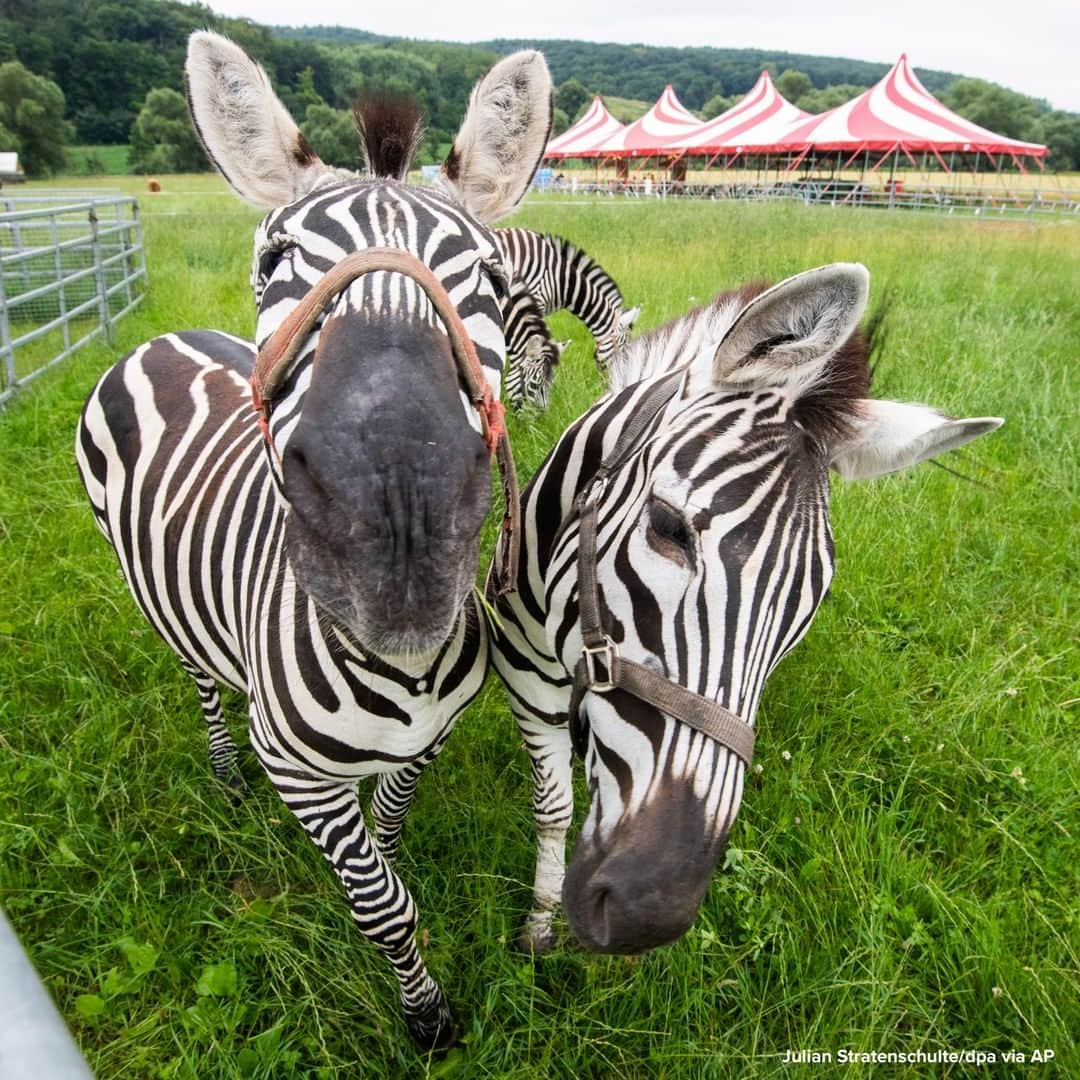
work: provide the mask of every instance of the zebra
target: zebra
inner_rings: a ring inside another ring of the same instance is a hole
[[[222,721],[217,685],[226,684],[248,694],[250,740],[264,772],[343,882],[356,925],[387,957],[398,980],[406,1025],[421,1046],[443,1045],[452,1037],[451,1010],[417,951],[415,902],[390,865],[419,776],[485,679],[488,637],[474,597],[480,528],[490,505],[489,450],[480,432],[493,433],[504,345],[498,295],[506,283],[489,222],[512,210],[528,188],[551,130],[551,81],[542,54],[526,50],[503,59],[478,83],[434,190],[402,184],[420,129],[414,108],[378,101],[358,116],[370,175],[362,177],[326,166],[297,129],[258,65],[233,42],[206,31],[189,39],[186,76],[192,120],[213,162],[239,195],[269,211],[256,230],[252,280],[257,308],[256,345],[214,330],[166,334],[141,346],[103,375],[85,404],[76,438],[77,462],[96,522],[113,547],[137,604],[196,681],[207,726],[214,772],[237,787],[236,749]],[[419,266],[417,273],[369,272],[324,295],[342,269],[388,251],[392,262]],[[469,337],[479,360],[481,390],[466,395],[452,364]],[[376,774],[370,832],[357,799],[357,781]],[[259,401],[273,375],[281,383],[270,401]],[[279,358],[269,375],[262,366],[267,355]]]
[[[543,315],[565,308],[586,324],[596,343],[596,361],[601,370],[606,370],[613,355],[627,343],[630,331],[640,312],[639,306],[623,311],[623,297],[616,283],[598,263],[585,252],[564,238],[553,234],[545,234],[518,227],[506,227],[495,230],[495,237],[514,276],[523,280],[536,299]]]
[[[766,677],[806,632],[833,576],[833,545],[828,514],[829,468],[856,480],[911,466],[994,430],[1000,418],[951,419],[929,407],[868,398],[871,333],[857,328],[868,297],[869,275],[860,264],[833,264],[792,277],[768,289],[760,283],[718,295],[712,303],[631,343],[613,365],[611,390],[565,431],[522,495],[523,544],[515,592],[496,599],[491,652],[530,756],[538,846],[532,911],[523,930],[523,944],[539,952],[553,944],[552,915],[561,899],[572,934],[591,951],[636,952],[675,940],[692,924],[740,804],[752,749],[754,717]],[[583,758],[591,803],[567,869],[564,850],[572,812],[572,746]]]
[[[503,304],[504,330],[506,345],[506,368],[504,376],[503,398],[516,409],[529,404],[541,409],[546,409],[555,368],[570,341],[555,341],[552,337],[536,300],[523,279],[510,277],[507,294]]]

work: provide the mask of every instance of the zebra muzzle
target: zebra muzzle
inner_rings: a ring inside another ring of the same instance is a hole
[[[498,571],[499,595],[515,591],[520,543],[520,503],[518,482],[502,405],[493,395],[471,338],[449,294],[432,270],[409,252],[398,248],[375,247],[353,252],[338,262],[310,289],[258,352],[250,381],[253,405],[263,437],[281,464],[270,427],[271,407],[302,347],[330,303],[359,276],[376,271],[400,273],[414,280],[428,297],[442,321],[448,335],[458,377],[480,418],[482,436],[490,457],[495,456],[501,476],[504,504],[502,557]]]

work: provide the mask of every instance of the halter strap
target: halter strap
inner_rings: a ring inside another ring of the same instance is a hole
[[[482,437],[490,455],[496,456],[501,475],[504,501],[503,531],[506,535],[500,571],[500,594],[515,589],[520,542],[520,502],[518,484],[502,404],[494,398],[471,338],[448,293],[431,269],[409,252],[398,248],[374,247],[350,253],[332,267],[306,294],[259,350],[250,381],[253,407],[259,415],[259,424],[266,442],[276,453],[269,425],[272,402],[308,336],[330,302],[355,280],[364,274],[377,271],[400,273],[413,279],[427,296],[443,322],[448,336],[457,374],[480,417]]]
[[[616,643],[604,632],[600,610],[597,577],[597,486],[630,455],[649,423],[675,394],[679,384],[675,373],[652,389],[609,457],[604,460],[592,482],[579,497],[578,579],[579,611],[583,650],[575,669],[569,716],[572,737],[583,730],[581,708],[586,691],[606,693],[619,688],[727,747],[748,766],[752,759],[756,735],[751,725],[720,704],[694,692],[640,664],[620,656]]]

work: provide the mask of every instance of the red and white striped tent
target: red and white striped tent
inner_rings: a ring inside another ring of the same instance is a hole
[[[885,156],[901,152],[910,158],[913,152],[933,152],[943,166],[942,153],[955,151],[965,153],[1009,154],[1018,162],[1023,155],[1042,159],[1048,152],[1047,147],[1012,139],[989,131],[951,111],[929,93],[916,77],[904,53],[884,78],[851,101],[827,112],[794,124],[768,149],[800,152],[802,157],[811,151],[848,151],[853,157],[864,151],[882,152]]]
[[[604,105],[598,94],[589,108],[579,121],[562,134],[550,142],[545,153],[545,158],[560,159],[596,156],[599,147],[625,130],[625,126],[613,117]]]
[[[793,105],[778,92],[767,70],[763,70],[754,87],[735,105],[717,117],[700,125],[668,145],[668,149],[694,154],[747,153],[763,152],[773,146],[778,138],[796,123],[808,119],[811,115]]]
[[[700,126],[703,122],[679,102],[673,87],[668,84],[659,99],[646,114],[606,141],[597,151],[603,157],[645,157],[660,153],[666,153],[669,145]]]

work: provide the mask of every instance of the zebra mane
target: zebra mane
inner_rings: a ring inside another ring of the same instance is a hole
[[[611,390],[615,392],[644,379],[661,374],[687,363],[713,364],[713,346],[720,341],[744,306],[770,286],[759,280],[735,290],[718,294],[712,301],[629,342],[615,358],[610,373]],[[860,412],[860,402],[869,396],[872,363],[883,343],[888,304],[887,298],[838,348],[816,382],[801,392],[790,415],[812,436],[826,441],[847,435]]]
[[[354,109],[354,118],[360,134],[368,174],[376,178],[405,180],[413,157],[423,134],[422,118],[416,103],[406,97],[370,92],[360,99]]]
[[[744,306],[768,287],[766,282],[754,282],[739,289],[720,293],[707,304],[698,307],[630,341],[613,359],[609,378],[611,389],[616,392],[634,383],[671,370],[695,359],[704,349],[720,340]]]

